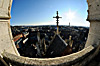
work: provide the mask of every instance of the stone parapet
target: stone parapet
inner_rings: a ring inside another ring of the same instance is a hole
[[[7,59],[5,60],[9,62],[13,65],[20,66],[68,66],[72,65],[77,66],[78,63],[78,66],[81,66],[83,63],[83,65],[87,64],[87,61],[89,61],[100,51],[98,50],[99,48],[98,46],[98,49],[95,49],[93,46],[88,46],[87,48],[83,49],[83,50],[76,53],[75,53],[65,56],[53,58],[30,58],[19,56],[6,52],[5,52],[2,54],[4,58],[5,59]],[[96,50],[97,52],[94,51]]]
[[[78,52],[65,56],[53,58],[32,58],[24,57],[20,56],[15,46],[12,35],[10,25],[10,21],[9,19],[11,18],[10,13],[11,8],[12,0],[0,0],[0,53],[2,57],[6,62],[11,63],[11,65],[16,66],[71,66],[69,65],[78,66],[83,66],[87,64],[87,62],[88,62],[94,58],[98,53],[100,48],[99,46],[100,44],[98,43],[100,40],[100,27],[99,29],[100,25],[100,5],[99,7],[100,0],[87,0],[88,4],[88,8],[89,8],[88,12],[89,16],[88,14],[88,19],[86,20],[90,21],[90,28],[88,38],[86,43],[86,47],[82,50]],[[99,47],[96,47],[97,46]]]

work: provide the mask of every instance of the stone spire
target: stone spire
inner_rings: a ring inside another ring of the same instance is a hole
[[[70,26],[70,21],[69,23],[69,28]]]
[[[56,18],[57,20],[56,19],[57,23],[56,21],[57,25],[57,34],[59,34],[59,29],[58,22],[59,24],[58,20],[59,22],[59,18],[63,18],[58,16],[58,10],[57,12],[57,16],[52,18]]]

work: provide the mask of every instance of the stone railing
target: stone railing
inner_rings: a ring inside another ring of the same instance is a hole
[[[78,66],[76,65],[81,66],[83,66],[87,64],[87,62],[88,62],[94,57],[98,54],[100,46],[97,47],[99,48],[95,48],[92,46],[90,46],[86,48],[81,51],[80,51],[76,53],[75,53],[65,56],[53,58],[31,58],[19,56],[6,52],[5,52],[2,54],[4,58],[7,62],[9,62],[13,65],[22,66],[26,65],[31,66],[29,65],[36,66],[53,66],[51,65],[60,66],[58,65],[65,66],[71,66],[69,65]]]

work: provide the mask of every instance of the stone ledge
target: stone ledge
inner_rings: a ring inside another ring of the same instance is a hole
[[[83,57],[87,56],[87,54],[91,52],[94,48],[93,46],[90,46],[86,48],[81,51],[80,51],[76,53],[75,53],[65,56],[53,58],[42,58],[44,59],[40,58],[30,58],[19,56],[18,56],[5,52],[2,54],[4,58],[12,64],[16,65],[20,65],[21,66],[25,65],[32,66],[30,65],[41,66],[47,66],[56,65],[54,66],[59,65],[68,65],[73,64],[83,59]]]
[[[26,59],[25,57],[17,56],[16,55],[5,52],[3,53],[4,57],[2,57],[6,60],[8,61],[6,62],[9,62],[13,65],[17,65],[15,66],[19,65],[17,66],[23,66]]]
[[[93,14],[95,15],[88,15],[87,21],[95,21],[100,22],[100,15],[98,14],[99,15]]]

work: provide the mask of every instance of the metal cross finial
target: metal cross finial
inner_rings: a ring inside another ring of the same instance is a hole
[[[59,18],[63,18],[58,16],[58,10],[57,12],[57,16],[52,18],[56,18],[57,20],[56,19],[57,23],[57,28],[58,26],[59,21],[58,23],[59,19]]]
[[[57,23],[57,35],[59,32],[58,28],[59,26],[58,25],[59,21],[58,23],[59,19],[59,18],[63,18],[58,16],[58,10],[57,12],[57,16],[52,18],[56,18],[57,20],[56,19]]]

